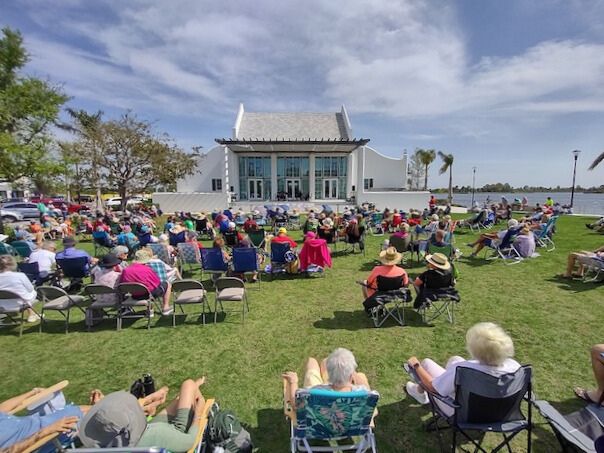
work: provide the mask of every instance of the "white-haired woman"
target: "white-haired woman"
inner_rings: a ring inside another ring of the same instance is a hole
[[[2,301],[3,306],[10,308],[20,305],[26,305],[31,308],[37,297],[37,293],[28,277],[23,272],[17,272],[17,264],[13,256],[8,255],[0,256],[0,290],[9,291],[17,295],[20,299],[7,299]],[[26,308],[27,318],[27,322],[36,322],[41,318],[30,308]]]
[[[335,391],[346,392],[364,389],[365,390],[370,390],[367,378],[365,374],[356,371],[357,367],[356,359],[351,351],[343,348],[337,348],[324,360],[320,363],[314,358],[309,358],[306,364],[303,385],[304,388],[318,388]],[[295,401],[295,395],[298,388],[298,378],[297,373],[291,371],[283,374],[282,377],[289,383],[289,393],[290,401]]]
[[[451,357],[444,368],[439,365],[431,359],[427,358],[420,362],[416,357],[411,357],[408,361],[408,365],[414,368],[424,387],[443,396],[455,397],[455,375],[457,366],[461,366],[478,370],[496,376],[516,372],[521,365],[513,359],[514,353],[514,346],[511,337],[498,325],[488,322],[474,324],[466,333],[466,347],[471,356],[469,360],[456,356]],[[409,381],[406,385],[407,393],[422,404],[428,404],[428,398],[420,385]],[[443,411],[452,414],[452,409],[442,404]]]

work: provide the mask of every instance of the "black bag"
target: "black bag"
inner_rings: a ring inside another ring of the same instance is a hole
[[[207,441],[212,453],[216,447],[221,447],[226,453],[252,453],[253,446],[249,432],[243,428],[240,422],[232,412],[219,409],[219,406],[215,402],[210,410],[208,418]]]

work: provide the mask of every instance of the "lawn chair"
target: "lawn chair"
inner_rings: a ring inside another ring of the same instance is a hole
[[[111,239],[109,235],[106,231],[95,231],[92,233],[92,237],[94,248],[94,253],[95,257],[109,253],[112,248],[114,247],[114,243]]]
[[[373,418],[380,395],[375,391],[368,391],[364,390],[349,392],[339,392],[313,388],[296,390],[295,402],[290,400],[289,385],[285,379],[283,383],[284,405],[284,413],[290,422],[290,453],[302,452],[336,452],[353,451],[359,453],[370,451],[376,453],[377,449],[373,429]],[[328,446],[317,446],[311,445],[315,441],[330,442]],[[335,443],[346,440],[353,442],[340,445]]]
[[[244,323],[246,310],[249,314],[249,305],[244,282],[240,279],[232,277],[222,277],[217,279],[215,283],[216,291],[215,296],[214,319],[215,325],[217,321],[217,308],[219,303],[222,312],[224,312],[223,302],[230,301],[241,302],[242,306],[242,323]]]
[[[169,238],[169,244],[174,247],[176,247],[180,243],[185,243],[186,241],[186,231],[180,231],[182,232],[176,233],[168,232]]]
[[[228,271],[228,264],[224,257],[222,249],[218,248],[203,248],[201,251],[201,260],[202,264],[201,273],[201,279],[203,282],[203,273],[205,272],[209,274],[214,278],[216,278]]]
[[[172,283],[172,288],[174,300],[173,301],[174,306],[173,315],[173,327],[176,327],[176,306],[180,308],[182,314],[185,314],[183,306],[188,305],[201,304],[201,308],[202,324],[205,325],[206,305],[210,313],[210,308],[207,296],[207,292],[202,283],[191,279],[184,279],[182,280],[177,280]]]
[[[5,243],[0,242],[0,255],[8,255],[15,256],[18,254],[17,253],[14,248],[10,245]]]
[[[93,326],[95,321],[99,321],[106,318],[116,317],[116,329],[119,328],[118,316],[119,306],[119,295],[115,289],[105,285],[97,284],[90,284],[85,286],[83,291],[85,296],[87,296],[89,300],[89,304],[87,309],[86,322],[88,330]],[[102,315],[99,317],[95,317],[95,313]],[[99,300],[100,297],[105,297],[105,300]]]
[[[505,446],[511,451],[509,443],[520,432],[527,430],[527,452],[531,452],[532,416],[531,393],[532,367],[528,365],[522,366],[515,372],[496,377],[478,370],[461,366],[457,367],[455,375],[455,398],[440,395],[424,387],[414,368],[405,365],[405,369],[414,381],[420,385],[428,396],[433,416],[428,425],[428,430],[436,431],[441,451],[445,451],[441,434],[442,427],[438,424],[444,422],[453,430],[452,451],[456,451],[457,432],[461,434],[472,443],[476,451],[487,452],[468,432],[497,433],[502,434],[503,440],[492,452],[498,451]],[[521,410],[522,401],[528,401],[528,411],[526,419]]]
[[[364,226],[359,226],[359,232],[360,234],[358,238],[349,236],[344,233],[344,242],[348,245],[344,251],[346,253],[355,253],[356,246],[358,246],[360,251],[362,252],[364,257],[366,254],[365,240],[366,238],[366,230]],[[337,244],[337,238],[336,241]]]
[[[371,309],[371,317],[375,328],[379,328],[385,323],[388,318],[392,318],[397,323],[401,326],[405,326],[404,315],[404,304],[411,301],[411,295],[409,290],[403,286],[403,277],[390,277],[378,276],[376,293],[372,296],[379,305]]]
[[[179,253],[178,263],[181,275],[183,275],[184,267],[186,265],[188,265],[188,271],[193,272],[195,266],[201,266],[201,261],[200,250],[197,243],[184,242],[186,243],[179,243],[177,247],[178,247],[178,255]]]
[[[266,233],[264,229],[259,229],[257,230],[250,230],[247,234],[249,239],[252,244],[262,256],[262,260],[267,255],[266,248]]]
[[[411,242],[411,237],[412,236],[408,235],[404,238],[397,236],[391,236],[389,239],[389,245],[395,248],[399,253],[403,254],[409,250]]]
[[[244,277],[248,275],[258,275],[258,288],[260,284],[260,278],[258,264],[258,257],[257,250],[252,247],[238,247],[232,250],[232,267],[233,273],[243,275]]]
[[[223,233],[223,237],[225,241],[225,245],[231,248],[237,247],[239,244],[239,236],[237,231],[230,231],[230,230]]]
[[[584,265],[585,267],[583,275],[583,282],[601,282],[604,278],[604,259],[596,257],[587,258]]]
[[[446,287],[448,288],[431,289],[423,288],[423,297],[424,299],[419,306],[414,306],[425,324],[430,324],[441,315],[446,314],[448,322],[453,324],[455,320],[454,315],[455,305],[460,302],[460,297],[457,291],[454,287]],[[454,272],[452,268],[450,272]]]
[[[545,247],[547,252],[555,251],[555,244],[553,240],[553,236],[555,229],[555,225],[558,219],[558,216],[552,216],[542,228],[538,230],[533,231],[534,236],[536,245],[541,247]]]
[[[290,244],[288,243],[271,242],[271,253],[270,257],[271,261],[270,266],[270,271],[271,279],[273,274],[286,273],[289,263],[286,256],[291,250]]]
[[[200,238],[204,236],[208,237],[211,240],[213,240],[215,235],[210,221],[206,218],[202,219],[197,219],[195,223],[195,229],[198,234]]]
[[[187,453],[201,453],[205,452],[206,442],[207,437],[206,432],[208,427],[209,415],[210,411],[212,407],[215,403],[215,399],[207,399],[205,402],[200,414],[199,419],[198,429],[196,439],[193,447],[189,449]]]
[[[487,247],[485,247],[485,258],[488,260],[495,260],[499,258],[503,259],[505,264],[516,264],[522,261],[523,259],[519,252],[514,248],[513,243],[514,240],[519,233],[520,228],[509,228],[501,241],[492,242],[492,240],[487,243]],[[490,249],[494,251],[493,255],[489,258],[486,257],[486,250]]]
[[[17,265],[18,270],[26,275],[35,286],[40,285],[44,283],[52,280],[55,278],[55,274],[51,272],[46,275],[43,278],[39,270],[39,264],[36,262],[31,263],[27,262],[19,262]]]
[[[460,226],[469,227],[472,232],[478,231],[479,232],[482,225],[486,218],[487,212],[483,209],[477,213],[472,217],[461,222],[460,221]]]
[[[564,416],[548,402],[543,400],[538,400],[533,402],[540,414],[544,417],[551,427],[561,446],[563,452],[568,452],[577,451],[589,453],[596,453],[596,448],[594,444],[596,440],[585,433],[586,430],[580,430],[571,423],[574,414],[580,416],[584,423],[586,428],[588,428],[590,420],[597,425],[601,426],[604,421],[604,410],[601,405],[591,404],[577,412]]]
[[[367,225],[370,233],[374,235],[379,236],[384,235],[384,230],[382,222],[383,222],[383,213],[373,213]]]
[[[33,250],[32,248],[32,244],[26,241],[14,241],[10,244],[17,253],[22,259],[28,259],[31,254]]]
[[[0,290],[0,315],[4,315],[5,317],[0,324],[0,326],[4,326],[4,320],[7,318],[13,325],[20,324],[19,337],[23,336],[22,335],[24,323],[24,314],[26,310],[30,308],[37,314],[34,309],[23,302],[20,296],[10,291],[4,290]],[[20,315],[20,323],[15,319],[14,315]]]
[[[151,250],[154,256],[155,256],[162,261],[170,266],[174,266],[174,257],[170,253],[167,244],[151,243],[147,245]]]
[[[83,279],[89,275],[89,266],[87,257],[79,257],[75,258],[65,258],[56,260],[57,267],[60,272],[60,278],[66,278],[70,280],[69,284],[66,288],[68,292],[72,290],[79,290],[82,284]]]
[[[120,298],[120,307],[118,311],[118,330],[121,330],[122,324],[122,320],[128,318],[147,318],[147,330],[149,330],[153,311],[152,303],[153,299],[147,288],[143,285],[139,283],[120,283],[116,289]],[[134,309],[140,307],[145,310],[141,312],[135,312]]]
[[[52,286],[41,286],[37,288],[37,293],[43,304],[41,311],[41,318],[39,326],[39,331],[41,334],[45,321],[45,312],[50,311],[55,311],[61,314],[65,320],[65,333],[68,333],[71,309],[75,307],[78,308],[85,316],[86,312],[82,305],[85,297],[77,295],[70,295],[64,290],[60,288]]]

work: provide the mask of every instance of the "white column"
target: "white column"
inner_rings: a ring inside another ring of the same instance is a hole
[[[315,198],[315,171],[316,165],[315,160],[315,156],[312,152],[309,156],[309,200],[314,202]]]
[[[223,192],[224,192],[228,194],[230,192],[229,179],[229,158],[228,154],[229,150],[227,146],[224,146],[224,171]],[[229,195],[228,200],[230,204],[231,200]]]
[[[347,198],[348,198],[355,194],[352,191],[352,186],[355,185],[354,168],[353,161],[354,157],[352,153],[349,153],[347,157],[347,175],[346,179],[347,189]]]
[[[277,157],[276,153],[272,153],[274,154],[271,154],[271,200],[276,200],[277,198]]]

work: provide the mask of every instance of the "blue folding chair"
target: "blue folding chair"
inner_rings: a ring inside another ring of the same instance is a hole
[[[169,232],[169,244],[174,247],[177,247],[178,244],[186,242],[186,240],[185,231],[180,231],[182,232],[176,233]]]
[[[92,236],[94,247],[94,255],[96,256],[103,255],[109,252],[115,245],[110,236],[106,231],[93,231]]]
[[[203,273],[206,272],[212,276],[212,278],[216,278],[228,271],[228,264],[224,257],[222,249],[218,248],[203,248],[201,251],[201,260],[202,264],[201,275],[201,279],[203,282]]]
[[[286,257],[291,248],[289,243],[271,242],[271,255],[270,272],[271,278],[273,274],[284,273],[287,271],[287,265],[289,264]]]
[[[485,258],[489,260],[494,260],[499,258],[503,259],[506,264],[515,264],[521,262],[523,258],[513,245],[513,241],[519,233],[520,228],[509,228],[499,243],[493,243],[492,239],[486,242],[487,247],[485,247]],[[494,252],[493,256],[486,258],[486,252],[490,247]]]
[[[178,251],[179,257],[178,262],[181,275],[183,274],[184,270],[184,266],[187,265],[190,272],[194,272],[194,266],[199,266],[201,262],[200,254],[198,245],[195,243],[189,243],[186,242],[178,244]]]
[[[66,278],[70,280],[69,285],[65,288],[67,292],[74,290],[79,290],[85,277],[89,276],[89,265],[87,257],[79,257],[75,258],[56,259],[57,268],[61,271],[61,278]]]
[[[17,253],[11,245],[3,243],[0,243],[0,255],[8,255],[15,256]]]
[[[534,237],[537,245],[541,247],[545,247],[548,252],[555,250],[555,245],[552,238],[555,230],[555,225],[558,219],[558,216],[552,216],[543,227],[539,230],[534,231]]]
[[[21,258],[25,259],[29,257],[33,250],[33,244],[29,242],[25,241],[14,241],[10,244],[13,248]]]
[[[39,266],[37,262],[30,263],[28,262],[21,262],[17,264],[18,270],[26,275],[34,285],[40,285],[51,280],[55,277],[55,274],[51,272],[42,276],[39,270]]]
[[[258,259],[257,250],[252,247],[237,247],[232,250],[232,265],[234,274],[251,275],[256,275],[258,272]],[[258,288],[260,284],[260,274],[258,274],[258,284]]]

